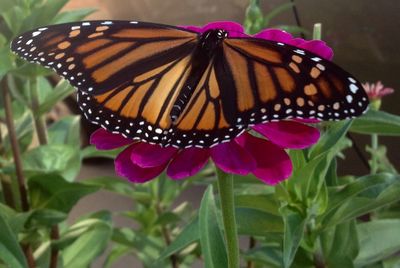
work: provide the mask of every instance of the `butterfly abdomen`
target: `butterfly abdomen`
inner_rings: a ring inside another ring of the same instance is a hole
[[[201,36],[198,44],[192,55],[192,67],[190,73],[174,103],[170,113],[170,116],[172,123],[176,123],[178,119],[186,107],[195,90],[209,65],[213,60],[215,54],[220,46],[223,39],[227,37],[227,32],[223,30],[216,29],[204,32]]]

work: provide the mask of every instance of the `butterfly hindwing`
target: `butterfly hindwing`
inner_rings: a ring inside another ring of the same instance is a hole
[[[253,38],[227,38],[223,44],[224,56],[220,65],[218,76],[222,78],[220,82],[230,86],[221,87],[230,90],[222,92],[229,98],[229,103],[235,103],[236,110],[225,113],[232,116],[229,121],[236,120],[237,124],[253,125],[263,122],[293,118],[308,118],[324,120],[340,120],[357,116],[365,112],[368,106],[368,99],[366,94],[362,89],[362,85],[348,73],[333,63],[305,50],[281,43]],[[224,71],[230,74],[223,75]]]

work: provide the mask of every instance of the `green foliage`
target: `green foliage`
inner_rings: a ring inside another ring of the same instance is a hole
[[[226,247],[224,243],[223,236],[222,232],[216,220],[217,216],[217,209],[212,191],[213,190],[212,186],[209,186],[203,197],[199,211],[199,230],[200,242],[202,253],[204,257],[205,266],[211,268],[224,267],[228,267],[226,252]]]

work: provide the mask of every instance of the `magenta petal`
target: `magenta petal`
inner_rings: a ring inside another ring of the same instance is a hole
[[[139,142],[135,147],[131,155],[131,161],[135,164],[143,168],[154,167],[162,165],[167,164],[173,156],[176,153],[177,149],[173,147],[162,147],[158,145],[155,145],[143,142]]]
[[[204,32],[210,29],[223,29],[229,32],[229,37],[244,37],[248,36],[244,33],[244,30],[241,24],[235,22],[229,21],[215,21],[217,22],[212,22],[207,24],[202,28],[201,32]]]
[[[323,58],[328,60],[332,60],[333,56],[333,50],[328,46],[327,46],[325,42],[320,40],[316,40],[304,41],[303,39],[303,43],[299,45],[298,46],[298,47],[303,48],[318,55]]]
[[[109,150],[114,149],[130,144],[132,144],[134,141],[130,139],[125,138],[121,135],[119,134],[114,134],[105,130],[105,129],[100,128],[91,134],[90,139],[90,144],[95,145],[96,149],[103,150]]]
[[[325,42],[320,40],[312,40],[308,41],[300,38],[293,38],[291,34],[278,29],[266,29],[254,35],[254,37],[263,39],[270,40],[277,42],[281,42],[287,44],[301,48],[316,54],[321,57],[330,61],[333,57],[333,50],[328,46],[327,46]]]
[[[234,141],[230,141],[232,142],[223,143],[211,148],[211,156],[216,165],[225,172],[243,175],[246,175],[251,172],[256,168],[256,162],[251,155]]]
[[[191,148],[187,148],[189,149],[184,149],[177,154],[174,158],[169,165],[167,169],[167,175],[173,179],[181,179],[192,176],[199,172],[206,164],[209,157],[209,150],[205,149]]]
[[[202,30],[202,27],[191,25],[180,25],[177,27],[181,28],[196,32],[200,32],[201,34]]]
[[[245,133],[236,139],[240,145],[248,151],[253,157],[257,163],[257,167],[252,173],[257,177],[263,181],[268,184],[274,185],[287,178],[291,175],[292,171],[292,164],[290,159],[286,152],[281,148],[266,140],[261,139],[253,136],[247,133]]]
[[[141,183],[146,182],[158,176],[164,169],[165,165],[149,168],[143,168],[136,165],[132,163],[130,157],[132,152],[138,144],[133,144],[135,145],[130,146],[120,153],[115,160],[115,170],[118,176],[124,177],[133,182]]]
[[[320,134],[317,129],[298,122],[292,121],[281,121],[279,122],[272,122],[264,124],[260,124],[253,127],[253,129],[266,137],[272,142],[277,145],[284,148],[297,149],[303,149],[308,147],[317,142],[320,136]]]
[[[277,42],[281,42],[283,43],[290,44],[291,40],[293,39],[292,35],[284,31],[277,29],[265,29],[254,35],[252,36],[254,37],[269,40]]]

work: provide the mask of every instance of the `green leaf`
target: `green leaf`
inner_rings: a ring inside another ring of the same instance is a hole
[[[105,261],[104,262],[103,267],[106,268],[111,268],[115,261],[119,260],[120,258],[124,256],[132,253],[132,249],[129,247],[128,247],[121,245],[114,245],[110,252],[109,252]]]
[[[199,240],[200,236],[199,235],[199,225],[197,217],[196,219],[195,219],[187,225],[185,227],[174,240],[161,254],[158,261],[164,260],[166,258],[182,250],[191,244]]]
[[[42,115],[46,113],[52,109],[56,103],[63,100],[70,95],[75,91],[73,87],[65,80],[61,80],[56,86],[53,90],[52,90],[46,95],[44,100],[41,103],[38,111],[37,111],[39,115]]]
[[[266,212],[273,215],[280,215],[279,212],[279,206],[277,202],[274,198],[274,194],[256,195],[241,195],[237,194],[235,197],[235,204],[236,208],[243,208],[258,209],[258,210]]]
[[[112,150],[98,150],[93,146],[88,146],[81,150],[81,155],[82,159],[85,159],[97,157],[102,157],[111,159],[115,159],[119,153],[121,153],[124,149],[126,147],[119,148]]]
[[[84,9],[80,9],[69,11],[65,11],[58,14],[57,15],[53,20],[51,24],[58,24],[72,22],[79,21],[96,11],[96,9],[94,8],[82,8]]]
[[[68,0],[54,0],[50,1],[43,1],[32,9],[30,14],[23,20],[22,26],[22,30],[25,31],[36,27],[48,25],[54,18],[60,10],[64,7]]]
[[[1,14],[3,18],[5,23],[10,31],[15,35],[20,32],[23,22],[23,17],[24,19],[26,15],[26,11],[23,8],[19,6],[14,4],[12,7],[7,9],[7,11],[2,11]]]
[[[57,173],[63,176],[67,181],[73,181],[78,173],[80,169],[81,163],[79,156],[79,151],[76,146],[56,144],[54,145],[46,145],[35,148],[23,154],[23,163],[24,169],[28,174],[35,175],[39,173]]]
[[[383,111],[378,111],[370,109],[367,113],[360,117],[354,120],[353,124],[350,131],[363,134],[376,134],[392,136],[400,136],[400,116],[387,113]]]
[[[244,259],[249,261],[250,260],[254,262],[256,264],[255,267],[282,268],[282,251],[279,245],[268,245],[266,246],[261,246],[251,249],[243,254],[242,252],[242,255]],[[261,265],[256,265],[259,264]]]
[[[53,124],[48,128],[49,144],[64,144],[69,145],[75,147],[78,151],[80,148],[80,116],[66,116],[61,119]]]
[[[106,190],[123,195],[130,197],[134,194],[134,189],[133,184],[122,178],[114,176],[100,176],[98,177],[86,179],[82,182],[83,184],[99,186]],[[153,198],[148,194],[146,197],[146,200],[151,199]]]
[[[32,207],[37,208],[44,208],[58,210],[58,211],[68,213],[72,208],[81,198],[98,190],[98,187],[86,185],[81,183],[73,183],[65,181],[61,176],[54,174],[49,174],[47,175],[39,175],[29,178],[28,182],[30,199]]]
[[[10,50],[8,46],[2,47],[0,45],[0,79],[5,75],[12,69],[14,68],[14,65],[12,60],[12,56]]]
[[[33,210],[29,218],[29,225],[37,226],[38,225],[49,227],[49,228],[57,224],[58,224],[67,219],[67,214],[63,212],[51,209],[40,209],[36,210]]]
[[[316,156],[325,152],[326,152],[331,149],[337,144],[339,140],[343,138],[349,129],[352,123],[352,120],[347,120],[345,121],[337,122],[330,124],[329,128],[325,131],[323,135],[315,146],[312,147],[309,154],[311,159],[316,157]]]
[[[329,267],[353,267],[353,260],[357,255],[359,250],[359,246],[357,234],[356,221],[351,221],[346,223],[340,224],[329,229],[324,232],[320,237],[324,257]]]
[[[0,214],[0,259],[10,267],[20,268],[24,268],[28,267],[23,253],[18,241],[17,236],[13,231],[2,214]]]
[[[288,206],[285,206],[280,209],[283,218],[284,224],[284,231],[283,254],[283,267],[287,268],[291,266],[304,234],[305,225],[307,222],[307,217],[303,216],[300,212]]]
[[[355,261],[356,265],[360,267],[364,267],[369,264],[379,261],[400,251],[400,219],[385,219],[381,220],[375,220],[370,222],[362,223],[358,225],[358,233],[359,237],[360,251]]]
[[[347,199],[343,202],[335,202],[341,204],[338,208],[325,215],[322,221],[322,226],[326,228],[351,220],[371,212],[378,208],[388,205],[392,203],[400,200],[400,184],[398,176],[391,176],[387,175],[386,179],[392,179],[392,181],[388,181],[384,184],[378,184],[374,187],[364,191],[365,196],[360,194]]]
[[[96,220],[88,227],[86,231],[79,236],[74,242],[62,251],[62,255],[64,267],[68,268],[83,267],[87,267],[94,262],[97,257],[106,249],[109,240],[110,240],[112,232],[112,228],[110,224],[101,220]]]
[[[261,210],[250,208],[236,208],[235,212],[237,221],[238,233],[243,235],[262,236],[267,235],[271,233],[279,233],[283,232],[283,223],[281,217]]]
[[[212,190],[213,188],[211,184],[207,189],[204,195],[200,205],[199,214],[199,222],[200,242],[202,253],[204,257],[205,267],[210,268],[228,267],[227,262],[226,247],[224,243],[223,236],[218,224],[217,219],[217,209]]]

